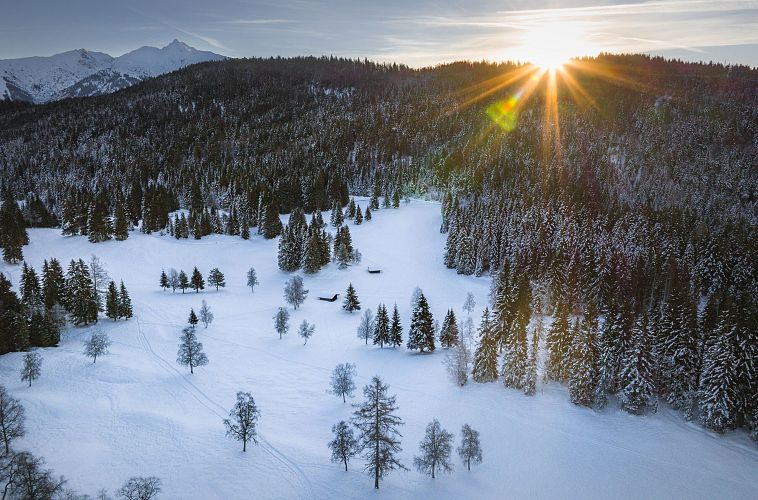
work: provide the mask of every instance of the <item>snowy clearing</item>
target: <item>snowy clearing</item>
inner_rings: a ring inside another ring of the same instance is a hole
[[[463,319],[462,305],[469,290],[476,296],[477,307],[471,315],[477,325],[489,291],[490,278],[461,276],[441,265],[444,237],[439,231],[439,205],[415,200],[397,210],[377,210],[372,221],[356,226],[349,222],[354,245],[363,253],[363,262],[344,271],[331,264],[315,276],[303,276],[310,293],[304,305],[291,313],[289,334],[279,341],[271,317],[284,302],[281,289],[291,274],[280,272],[276,264],[277,241],[213,235],[198,241],[132,233],[127,241],[90,244],[85,237],[63,237],[57,229],[29,229],[31,244],[23,249],[27,261],[39,271],[44,258],[57,257],[65,267],[71,259],[99,255],[113,280],[123,279],[132,297],[135,318],[115,323],[103,317],[95,327],[67,329],[59,348],[43,349],[42,377],[29,389],[19,378],[22,352],[0,356],[0,379],[27,410],[27,434],[16,446],[39,455],[76,490],[93,494],[101,487],[112,491],[133,475],[156,475],[163,480],[163,498],[365,498],[373,494],[385,498],[758,498],[758,450],[742,431],[719,437],[662,405],[657,414],[638,418],[619,410],[613,400],[603,412],[571,405],[565,386],[540,384],[535,398],[493,383],[457,387],[448,380],[443,363],[443,348],[429,355],[363,344],[355,335],[361,312],[348,314],[340,308],[349,282],[354,284],[363,309],[398,303],[407,340],[411,293],[416,285],[422,288],[439,323],[450,307]],[[327,393],[330,373],[337,363],[356,362],[358,391],[352,402],[361,402],[361,387],[378,373],[389,385],[404,421],[401,460],[411,471],[394,471],[376,493],[357,456],[348,471],[328,460],[332,425],[353,415],[351,405]],[[456,471],[432,480],[411,468],[426,426],[435,417],[454,435],[457,447],[464,422],[480,432],[485,461],[468,472],[456,457]],[[197,312],[204,298],[216,316],[211,326],[196,330],[211,363],[192,374],[176,363],[177,344],[191,307]],[[239,390],[252,392],[261,411],[259,443],[243,454],[241,444],[226,437],[223,424]],[[227,287],[217,292],[207,286],[201,294],[162,291],[158,285],[161,268],[191,271],[194,265],[205,275],[215,266],[226,274]],[[92,362],[82,354],[84,341],[98,328],[112,338],[111,354]],[[316,325],[315,333],[305,346],[296,331],[303,318]],[[260,282],[253,294],[245,285],[245,272],[254,265]],[[21,267],[2,264],[0,268],[18,286]],[[339,292],[337,302],[318,301]],[[381,274],[369,274],[366,267],[383,269]]]

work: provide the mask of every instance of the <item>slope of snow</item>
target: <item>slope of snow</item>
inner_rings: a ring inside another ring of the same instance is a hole
[[[175,39],[168,45],[160,49],[152,47],[144,47],[115,58],[107,54],[80,49],[66,52],[48,57],[35,57],[0,60],[0,76],[21,90],[15,94],[9,90],[3,93],[4,81],[0,89],[0,99],[29,99],[23,94],[28,94],[34,102],[40,103],[72,96],[96,95],[115,91],[147,78],[152,77],[200,62],[225,59],[220,55],[206,51],[199,51]]]
[[[290,333],[281,341],[273,330],[272,315],[283,304],[282,283],[291,276],[276,267],[277,240],[215,236],[196,241],[132,233],[127,241],[89,244],[84,237],[62,237],[57,230],[32,229],[24,257],[39,271],[44,258],[56,257],[63,262],[97,253],[115,280],[124,279],[134,302],[135,318],[126,322],[102,319],[96,327],[69,329],[59,348],[44,349],[42,376],[30,389],[19,380],[21,353],[0,356],[0,379],[26,408],[28,433],[17,445],[40,455],[79,492],[92,494],[104,486],[112,491],[132,475],[157,475],[163,479],[163,498],[367,498],[405,499],[476,498],[758,498],[758,448],[741,432],[718,437],[664,407],[655,415],[636,418],[617,409],[613,401],[601,412],[571,405],[565,386],[541,385],[532,399],[496,383],[456,387],[445,377],[442,348],[430,355],[364,345],[354,334],[361,315],[340,309],[346,286],[352,281],[364,308],[398,303],[407,339],[411,293],[416,284],[422,287],[438,320],[452,307],[460,319],[466,291],[474,292],[478,305],[473,315],[477,324],[488,294],[489,279],[458,275],[441,264],[444,235],[439,234],[439,205],[416,200],[398,210],[377,210],[372,221],[349,229],[364,258],[363,264],[341,271],[332,264],[314,276],[304,276],[311,295],[300,309],[291,312]],[[426,424],[435,417],[459,439],[461,424],[468,423],[480,431],[485,461],[468,472],[456,457],[456,471],[433,480],[412,470],[392,472],[376,493],[359,457],[351,462],[349,472],[329,461],[330,426],[351,416],[352,407],[326,392],[331,370],[340,362],[356,362],[359,388],[352,402],[362,401],[361,388],[377,373],[388,383],[404,420],[401,461],[410,468]],[[215,313],[214,324],[197,332],[211,363],[192,374],[175,362],[179,334],[191,307],[197,311],[204,298]],[[242,453],[240,444],[225,437],[222,423],[240,390],[252,392],[261,410],[259,444]],[[196,265],[205,274],[216,265],[227,275],[227,289],[182,294],[161,291],[157,282],[162,268],[191,269]],[[83,342],[97,328],[110,334],[112,354],[92,363],[82,355]],[[316,333],[305,346],[295,332],[303,318],[316,325]],[[245,272],[251,265],[257,269],[260,283],[253,294],[245,285]],[[0,269],[18,285],[20,267],[1,264]],[[337,303],[317,301],[317,295],[342,294]],[[366,266],[382,268],[382,274],[367,274]]]

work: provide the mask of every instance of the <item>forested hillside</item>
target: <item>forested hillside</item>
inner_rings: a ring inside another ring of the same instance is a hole
[[[108,238],[107,218],[142,220],[144,232],[164,230],[170,210],[190,208],[189,226],[198,238],[203,213],[224,209],[223,231],[235,235],[248,225],[273,238],[279,231],[262,231],[267,214],[301,208],[306,212],[346,205],[350,194],[385,196],[428,194],[443,201],[443,231],[448,233],[447,249],[440,248],[440,262],[462,274],[493,274],[493,341],[506,356],[501,370],[507,385],[523,389],[527,364],[526,327],[536,309],[561,319],[546,336],[550,359],[546,378],[568,383],[577,404],[601,405],[608,394],[617,394],[634,413],[651,410],[655,393],[717,431],[758,422],[758,232],[758,71],[747,68],[681,63],[639,56],[601,56],[567,68],[570,78],[558,74],[557,101],[551,100],[549,85],[537,84],[527,100],[519,91],[525,80],[508,81],[525,68],[510,64],[458,63],[420,70],[394,65],[324,58],[230,60],[193,66],[112,95],[63,101],[41,106],[0,103],[0,185],[17,199],[25,199],[26,224],[55,224],[48,211],[59,218],[66,234],[89,234],[92,241]],[[524,97],[508,131],[494,123],[486,111],[514,96]],[[551,105],[556,106],[560,135],[544,124]],[[545,295],[544,306],[533,306],[537,294]],[[630,388],[632,372],[640,385]]]

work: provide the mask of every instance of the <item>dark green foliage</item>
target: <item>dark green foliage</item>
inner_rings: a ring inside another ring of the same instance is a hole
[[[498,347],[497,337],[494,330],[490,316],[489,309],[485,307],[479,329],[479,343],[475,352],[472,376],[475,381],[481,383],[495,381],[498,377]]]
[[[390,321],[387,309],[384,304],[380,304],[377,309],[376,317],[374,321],[373,340],[373,345],[379,345],[381,349],[386,344],[390,344]]]
[[[130,319],[133,315],[133,310],[130,297],[124,284],[122,280],[120,283],[118,297],[118,311],[119,317],[126,319]]]
[[[23,259],[22,246],[28,244],[28,237],[25,226],[23,216],[16,202],[9,191],[5,191],[0,208],[0,247],[3,253],[3,258],[6,262],[13,263],[17,263]]]
[[[128,238],[130,227],[130,222],[124,209],[122,204],[118,203],[116,206],[116,210],[114,216],[114,223],[113,228],[114,238],[117,240],[122,241]]]
[[[217,291],[218,291],[220,287],[224,287],[226,286],[224,274],[217,268],[213,268],[209,273],[208,280],[208,284],[211,286],[215,286]]]
[[[72,260],[67,271],[66,282],[65,305],[75,325],[86,325],[97,321],[99,306],[97,294],[94,288],[89,269],[83,260],[81,258],[77,261]]]
[[[182,291],[182,293],[185,293],[185,290],[190,287],[190,283],[188,278],[186,274],[182,269],[179,273],[178,280],[178,286]]]
[[[199,321],[197,316],[192,307],[188,319],[188,323],[193,327],[197,325]]]
[[[194,267],[190,281],[190,285],[197,293],[205,288],[205,282],[199,270],[195,267]]]
[[[346,291],[345,299],[343,305],[343,309],[350,313],[356,310],[360,310],[361,308],[356,291],[351,282]]]
[[[120,310],[120,306],[118,292],[114,281],[110,281],[106,294],[106,298],[105,313],[107,317],[112,319],[115,321],[121,317]]]
[[[393,347],[399,347],[402,343],[402,326],[398,309],[396,303],[393,309],[393,313],[390,327],[389,344]]]
[[[459,340],[459,335],[456,317],[452,309],[449,309],[443,322],[440,333],[440,344],[445,348],[449,348],[455,346]]]
[[[411,350],[419,349],[422,353],[426,351],[432,353],[435,349],[435,345],[433,319],[428,303],[423,293],[421,293],[414,307],[412,314],[408,337],[407,348]]]

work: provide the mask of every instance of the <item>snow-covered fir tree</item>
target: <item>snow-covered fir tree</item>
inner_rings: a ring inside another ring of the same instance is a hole
[[[379,345],[381,349],[386,344],[390,344],[390,318],[386,306],[383,304],[379,304],[374,322],[372,336],[374,345]]]
[[[455,346],[459,341],[459,334],[457,322],[455,315],[452,309],[449,309],[445,317],[441,328],[439,337],[440,343],[443,348],[449,348]]]
[[[357,310],[360,310],[360,303],[355,289],[350,282],[346,292],[345,299],[343,305],[343,309],[350,313]]]
[[[421,292],[413,310],[409,330],[407,346],[408,350],[414,350],[418,349],[421,352],[433,352],[435,349],[435,334],[433,324],[433,317],[425,296]]]
[[[490,316],[489,309],[485,306],[479,328],[479,342],[474,357],[472,376],[475,381],[482,383],[495,381],[498,377],[498,344]]]

